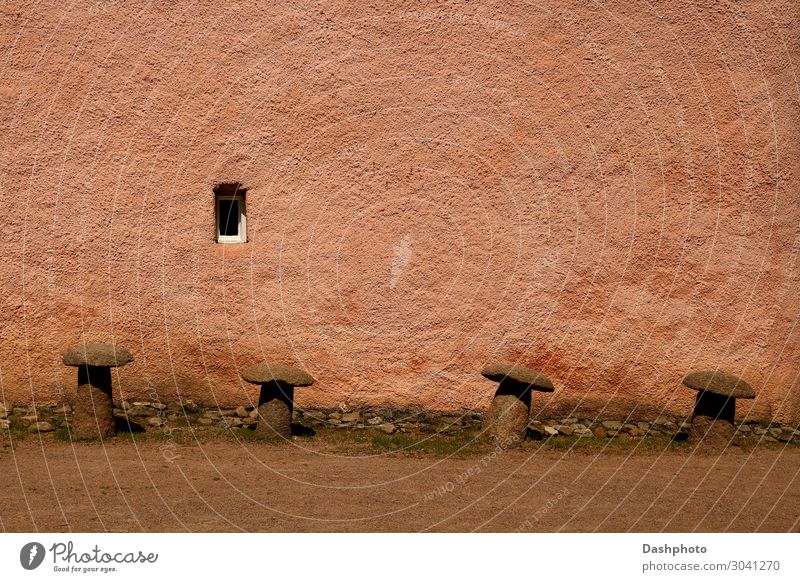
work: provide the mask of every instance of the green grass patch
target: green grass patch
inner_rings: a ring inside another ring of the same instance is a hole
[[[428,432],[399,432],[389,435],[377,428],[353,429],[340,429],[329,427],[315,427],[316,435],[309,437],[299,437],[304,440],[315,441],[346,452],[365,454],[384,454],[388,453],[432,455],[437,456],[467,456],[491,449],[488,443],[476,440],[477,430],[466,430],[436,434]]]
[[[495,445],[478,438],[479,429],[443,427],[439,432],[425,431],[386,433],[377,427],[360,429],[319,426],[310,427],[297,424],[293,426],[294,444],[311,450],[324,449],[357,456],[390,454],[441,457],[460,457],[481,456],[496,449]],[[639,438],[627,438],[599,439],[592,436],[559,436],[541,440],[527,439],[518,450],[530,454],[544,453],[629,454],[656,454],[667,452],[690,454],[695,448],[686,442],[657,433]],[[168,442],[188,446],[223,441],[247,444],[274,445],[276,440],[257,434],[249,427],[237,428],[175,426],[139,432],[118,429],[117,436],[105,443],[161,443]],[[800,442],[768,442],[757,436],[746,439],[740,439],[729,449],[748,452],[758,448],[777,450],[800,447]],[[2,440],[13,442],[40,435],[30,433],[23,423],[13,422]],[[50,433],[42,433],[43,438],[58,442],[75,442],[98,443],[96,439],[78,440],[64,427]]]
[[[550,451],[559,452],[575,451],[580,452],[638,452],[649,453],[669,451],[679,452],[689,450],[690,446],[683,440],[676,440],[665,435],[653,435],[637,438],[622,438],[600,439],[588,436],[561,436],[540,440],[527,440],[523,446],[524,449],[537,448]]]
[[[396,452],[417,453],[440,456],[462,456],[479,453],[491,448],[488,444],[477,439],[477,432],[465,431],[457,434],[419,435],[411,433],[402,433],[390,435],[384,434],[375,435],[371,437],[370,444],[373,448],[382,451]]]
[[[72,440],[70,431],[66,428],[62,428],[57,430],[53,432],[53,437],[56,441],[65,442],[69,442]]]

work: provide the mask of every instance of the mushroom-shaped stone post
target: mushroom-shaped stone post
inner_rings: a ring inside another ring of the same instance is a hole
[[[241,375],[244,380],[251,383],[261,385],[261,389],[258,407],[258,420],[256,425],[255,434],[266,437],[277,439],[291,439],[291,423],[293,406],[294,388],[299,387],[310,386],[315,380],[308,373],[298,368],[281,363],[273,362],[265,362],[250,366],[243,371]]]
[[[514,446],[522,443],[526,435],[530,412],[532,391],[553,392],[555,387],[548,378],[536,370],[519,365],[507,364],[494,364],[485,366],[481,372],[484,377],[500,383],[483,423],[482,432],[503,446]]]
[[[107,438],[115,435],[113,411],[111,368],[125,365],[133,361],[131,353],[122,347],[99,343],[89,343],[72,348],[63,356],[63,363],[68,366],[78,367],[78,380],[77,393],[73,404],[72,435],[77,438]]]
[[[735,398],[755,398],[755,393],[752,387],[745,381],[737,377],[726,373],[714,371],[699,371],[688,374],[682,381],[685,386],[698,391],[692,418],[692,422],[688,437],[688,441],[697,442],[704,439],[710,441],[730,441],[734,435]]]

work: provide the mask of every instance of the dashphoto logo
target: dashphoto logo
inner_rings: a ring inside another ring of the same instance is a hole
[[[20,552],[20,562],[23,568],[27,570],[33,570],[40,566],[45,557],[45,549],[43,545],[37,542],[30,542],[23,546]]]

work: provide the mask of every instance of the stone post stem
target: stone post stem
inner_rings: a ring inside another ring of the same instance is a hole
[[[112,388],[111,371],[109,367],[85,366],[78,366],[78,381],[77,394],[73,407],[72,435],[76,438],[82,439],[89,438],[107,438],[115,436],[115,427],[113,413]]]
[[[277,439],[284,439],[289,440],[291,436],[291,425],[293,406],[294,387],[281,382],[273,381],[261,385],[261,389],[258,408],[258,421],[256,426],[255,433],[261,436]]]

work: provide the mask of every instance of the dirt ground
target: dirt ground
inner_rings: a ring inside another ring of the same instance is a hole
[[[126,441],[102,445],[28,440],[0,447],[0,528],[4,531],[112,531],[116,532],[223,531],[569,531],[708,531],[775,532],[800,531],[800,448],[731,449],[720,455],[669,451],[556,451],[531,442],[519,451],[480,452],[463,456],[346,451],[314,442],[281,445],[225,440],[187,444]]]

